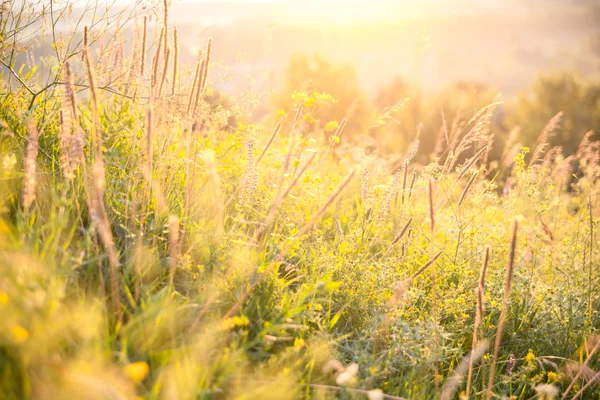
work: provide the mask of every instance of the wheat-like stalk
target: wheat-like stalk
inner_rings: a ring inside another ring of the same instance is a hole
[[[168,19],[169,13],[168,0],[164,0],[163,3],[163,26],[165,30],[165,43],[167,42],[168,28]],[[166,56],[166,48],[165,50],[165,58]]]
[[[99,236],[108,256],[109,266],[109,275],[111,291],[110,296],[114,314],[120,319],[121,315],[121,305],[120,300],[118,274],[117,270],[120,264],[117,250],[113,238],[104,203],[105,170],[102,158],[97,158],[92,169],[92,192],[90,208],[90,214],[98,229]]]
[[[188,101],[187,114],[189,115],[193,101],[194,101],[196,89],[198,85],[198,83],[200,79],[200,71],[202,62],[201,60],[202,56],[202,52],[200,51],[199,50],[198,59],[195,71],[190,93]]]
[[[203,71],[201,83],[201,92],[204,92],[206,85],[208,73],[209,68],[211,59],[212,51],[212,45],[213,39],[209,37],[207,44],[207,49],[205,57],[205,67]]]
[[[166,79],[168,70],[168,66],[170,54],[170,47],[166,45],[166,50],[164,59],[164,63],[162,76],[160,84],[158,93],[158,97],[162,97],[163,89],[166,82]]]
[[[140,76],[143,77],[144,72],[145,68],[146,53],[147,39],[147,16],[144,16],[143,21],[143,30],[142,41],[140,58],[141,58],[140,72]]]
[[[414,279],[421,275],[424,271],[436,262],[439,257],[443,254],[443,250],[441,250],[433,256],[420,268],[414,273],[410,276],[402,281],[396,282],[395,287],[394,293],[389,303],[390,306],[394,306],[400,302],[404,296],[404,294],[410,287]]]
[[[164,26],[161,30],[159,38],[158,44],[153,61],[152,69],[151,86],[153,90],[157,83],[158,77],[158,73],[160,54],[162,49],[163,41],[165,34],[165,30]]]
[[[510,245],[509,258],[507,269],[501,313],[498,322],[495,341],[493,359],[490,367],[486,398],[487,400],[491,399],[496,367],[497,363],[502,335],[507,315],[513,276],[514,264],[518,226],[518,221],[514,219],[512,230],[512,236]]]
[[[408,195],[408,201],[410,201],[410,200],[414,186],[416,179],[416,171],[413,171],[410,186],[409,184]]]
[[[256,161],[257,165],[266,153],[268,149],[271,145],[277,135],[280,131],[282,125],[282,121],[279,121],[273,131],[269,139],[265,145],[261,153],[257,159]]]
[[[488,146],[485,146],[479,150],[461,170],[456,180],[460,180],[473,165],[474,165],[484,152],[488,150]]]
[[[468,194],[469,190],[476,178],[478,174],[478,172],[475,172],[469,180],[466,185],[461,195],[458,204],[459,209],[465,199],[467,194]]]
[[[203,88],[203,84],[204,74],[206,70],[206,58],[201,63],[199,73],[200,77],[197,83],[197,86],[195,92],[195,99],[194,106],[192,114],[192,119],[195,120],[196,113],[204,94]]]
[[[38,144],[39,132],[35,124],[34,120],[29,120],[27,124],[28,131],[27,144],[24,162],[24,176],[22,202],[25,212],[28,212],[36,197],[35,191],[36,189],[37,175],[37,164]]]
[[[267,216],[264,221],[260,224],[260,228],[256,230],[254,235],[253,242],[256,242],[262,235],[265,229],[267,229],[273,222],[280,207],[291,191],[297,184],[300,179],[316,157],[317,153],[315,151],[303,166],[295,177],[290,183],[284,192],[280,196],[276,196],[275,200],[271,207],[269,208],[269,212]]]
[[[173,288],[174,278],[176,270],[179,251],[178,242],[179,244],[179,218],[173,215],[168,216],[168,238],[169,260],[169,286],[171,289]]]
[[[390,246],[392,246],[398,242],[404,235],[410,226],[413,220],[413,217],[410,217],[409,219],[403,227],[399,232],[394,238],[392,242],[391,241]]]
[[[99,114],[99,102],[98,98],[96,74],[89,48],[85,47],[84,50],[84,55],[85,63],[88,75],[90,94],[92,102],[92,115],[93,129],[92,140],[94,153],[96,158],[102,158],[102,137],[100,127]]]
[[[174,50],[173,66],[172,89],[172,94],[174,97],[177,93],[179,88],[178,84],[179,80],[178,78],[179,72],[179,53],[178,36],[178,32],[176,26],[174,29],[174,36],[173,40],[174,40],[173,46]]]
[[[545,152],[547,147],[549,143],[549,139],[555,136],[559,129],[561,121],[564,113],[560,111],[549,121],[540,133],[537,140],[537,144],[532,154],[529,165],[535,164]]]
[[[408,164],[405,160],[403,170],[404,170],[403,177],[403,182],[401,194],[401,204],[404,204],[405,198],[405,194],[407,183],[407,178]]]

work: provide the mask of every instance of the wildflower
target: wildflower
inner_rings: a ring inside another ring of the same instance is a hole
[[[543,400],[550,400],[554,399],[558,396],[559,392],[559,390],[556,386],[548,384],[540,384],[535,387],[536,392],[538,393],[538,397]]]
[[[536,356],[532,350],[529,350],[528,354],[526,355],[525,359],[528,364],[530,364],[534,361]]]
[[[509,376],[512,374],[515,364],[515,358],[514,354],[511,353],[508,361],[506,371],[506,375]]]
[[[325,131],[328,132],[334,131],[334,130],[338,128],[338,124],[339,125],[337,121],[331,121],[325,124]]]
[[[16,156],[11,153],[4,156],[2,162],[2,166],[3,170],[8,171],[12,171],[17,162]]]
[[[300,349],[307,346],[303,338],[296,338],[294,341],[294,347],[298,349]]]
[[[334,372],[341,372],[345,369],[342,363],[337,360],[333,359],[327,362],[323,368],[323,372],[325,373]]]
[[[383,400],[384,398],[384,394],[382,390],[380,389],[375,389],[367,392],[367,396],[368,400]]]
[[[0,292],[0,305],[4,305],[8,304],[9,300],[8,294],[4,292]]]
[[[127,376],[132,380],[137,383],[141,383],[149,372],[149,365],[143,361],[131,363],[124,367],[124,371]]]
[[[558,376],[556,372],[552,371],[547,372],[548,382],[551,382],[556,381]]]
[[[357,363],[352,363],[341,373],[340,373],[336,379],[336,384],[343,386],[354,386],[356,383],[356,379],[358,372],[359,367]]]
[[[19,325],[16,325],[11,328],[11,333],[14,339],[17,343],[21,343],[25,341],[29,338],[30,334],[29,333],[26,329]]]

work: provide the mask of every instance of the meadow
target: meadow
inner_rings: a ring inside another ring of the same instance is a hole
[[[600,144],[589,131],[568,156],[551,144],[568,116],[559,109],[536,136],[535,146],[524,147],[515,128],[505,140],[496,161],[491,162],[493,115],[501,104],[495,101],[447,120],[442,110],[437,142],[427,165],[416,161],[422,138],[419,124],[399,153],[384,156],[368,149],[349,131],[354,113],[340,120],[323,120],[321,111],[338,104],[335,96],[320,91],[297,91],[289,95],[289,108],[274,111],[259,124],[250,121],[243,106],[219,104],[215,82],[209,78],[212,48],[220,44],[207,39],[194,65],[179,65],[177,28],[169,23],[167,2],[137,20],[135,39],[127,48],[117,33],[107,37],[108,25],[121,23],[98,15],[89,27],[76,24],[72,37],[54,37],[52,68],[42,82],[35,62],[13,63],[19,53],[28,54],[18,41],[38,12],[7,1],[0,15],[2,75],[0,87],[0,399],[514,399],[591,399],[600,397],[599,273]],[[68,15],[68,8],[51,12],[49,25]],[[148,32],[152,23],[160,33],[150,41]]]

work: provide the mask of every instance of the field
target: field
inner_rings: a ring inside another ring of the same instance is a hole
[[[415,123],[406,137],[389,140],[389,126],[406,108],[400,100],[377,112],[375,123],[358,121],[360,102],[345,101],[324,91],[295,88],[261,122],[251,119],[250,103],[228,100],[210,74],[212,49],[220,44],[207,37],[193,66],[179,63],[177,28],[169,23],[167,2],[137,15],[134,41],[125,46],[117,28],[122,21],[99,15],[89,27],[75,24],[72,37],[54,37],[52,66],[42,77],[35,62],[12,62],[30,50],[18,43],[42,17],[49,25],[68,16],[68,7],[50,11],[9,1],[2,4],[0,119],[0,399],[545,399],[600,398],[600,333],[600,240],[600,142],[592,130],[600,119],[574,103],[569,110],[544,108],[551,115],[529,141],[513,126],[500,141],[495,116],[505,106],[497,99],[457,113],[457,105],[434,109],[436,125]],[[380,149],[358,132],[365,124],[374,138],[386,137],[398,150]],[[577,109],[585,115],[586,130],[564,139]],[[342,106],[342,118],[330,119],[327,112]],[[597,108],[600,96],[580,97]],[[157,24],[159,33],[150,40],[149,29]]]

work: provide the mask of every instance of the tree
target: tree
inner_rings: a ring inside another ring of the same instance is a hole
[[[600,132],[600,82],[583,79],[578,73],[563,72],[555,74],[540,75],[532,86],[530,94],[521,94],[509,112],[511,124],[519,124],[522,128],[521,142],[527,146],[534,148],[538,136],[550,119],[560,111],[564,112],[560,132],[550,139],[550,146],[562,146],[565,156],[574,155],[585,133],[592,129],[595,133],[596,138]]]

